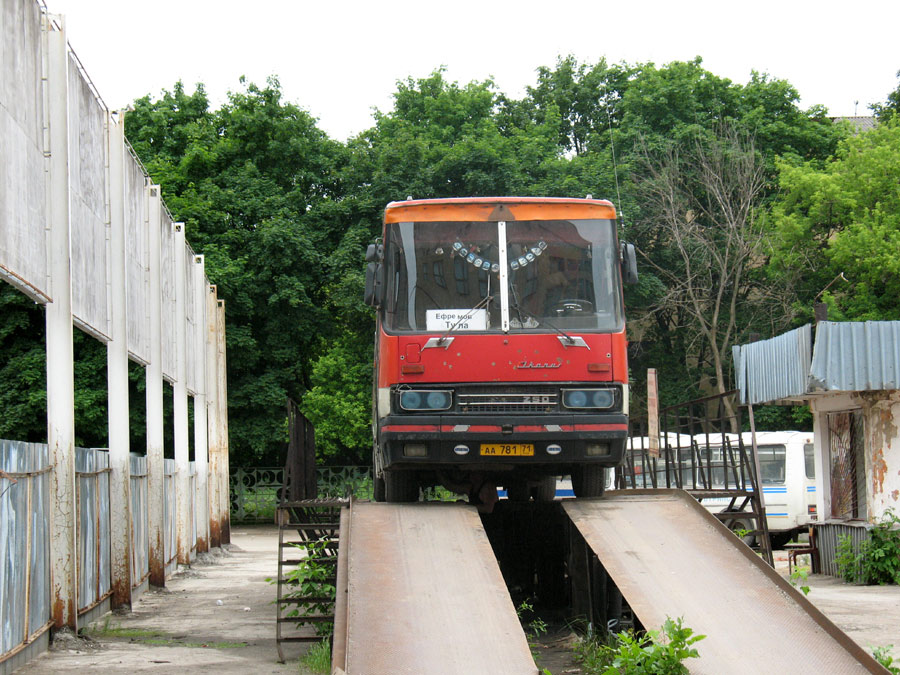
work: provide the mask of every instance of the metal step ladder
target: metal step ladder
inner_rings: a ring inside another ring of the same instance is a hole
[[[282,645],[286,643],[308,643],[331,639],[334,614],[336,571],[340,538],[340,512],[350,501],[342,499],[312,499],[283,503],[278,506],[276,514],[279,532],[276,613],[276,646],[280,663],[285,661]]]

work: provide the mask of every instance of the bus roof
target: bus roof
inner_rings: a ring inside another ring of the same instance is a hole
[[[469,197],[397,201],[389,203],[385,210],[385,223],[415,221],[422,222],[435,221],[482,221],[486,222],[530,220],[616,219],[615,210],[611,202],[605,200],[547,197]]]

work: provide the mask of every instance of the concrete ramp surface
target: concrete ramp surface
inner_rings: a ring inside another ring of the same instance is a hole
[[[349,515],[349,545],[345,568],[338,573],[339,603],[343,584],[346,588],[346,621],[336,617],[335,649],[344,663],[334,663],[349,675],[449,674],[521,675],[538,673],[494,555],[475,508],[464,504],[397,504],[353,502]]]
[[[811,675],[846,673],[886,672],[882,667],[693,499],[689,494],[678,490],[620,492],[597,500],[564,500],[564,508],[645,627],[657,630],[667,618],[683,617],[684,625],[707,637],[694,645],[701,657],[685,662],[691,672],[718,675],[725,673],[807,673]]]

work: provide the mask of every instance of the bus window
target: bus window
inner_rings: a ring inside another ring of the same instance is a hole
[[[783,483],[785,480],[785,447],[782,445],[758,446],[758,454],[762,483]]]
[[[811,443],[804,444],[805,473],[808,479],[815,479],[814,445]]]

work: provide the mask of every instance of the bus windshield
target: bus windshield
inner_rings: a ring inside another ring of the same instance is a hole
[[[502,324],[500,257],[502,245],[506,248],[507,308],[510,331],[521,332],[553,330],[616,331],[624,326],[614,220],[557,220],[553,221],[509,221],[502,230],[496,222],[409,222],[388,224],[385,251],[387,278],[386,329],[400,331],[501,331]]]

